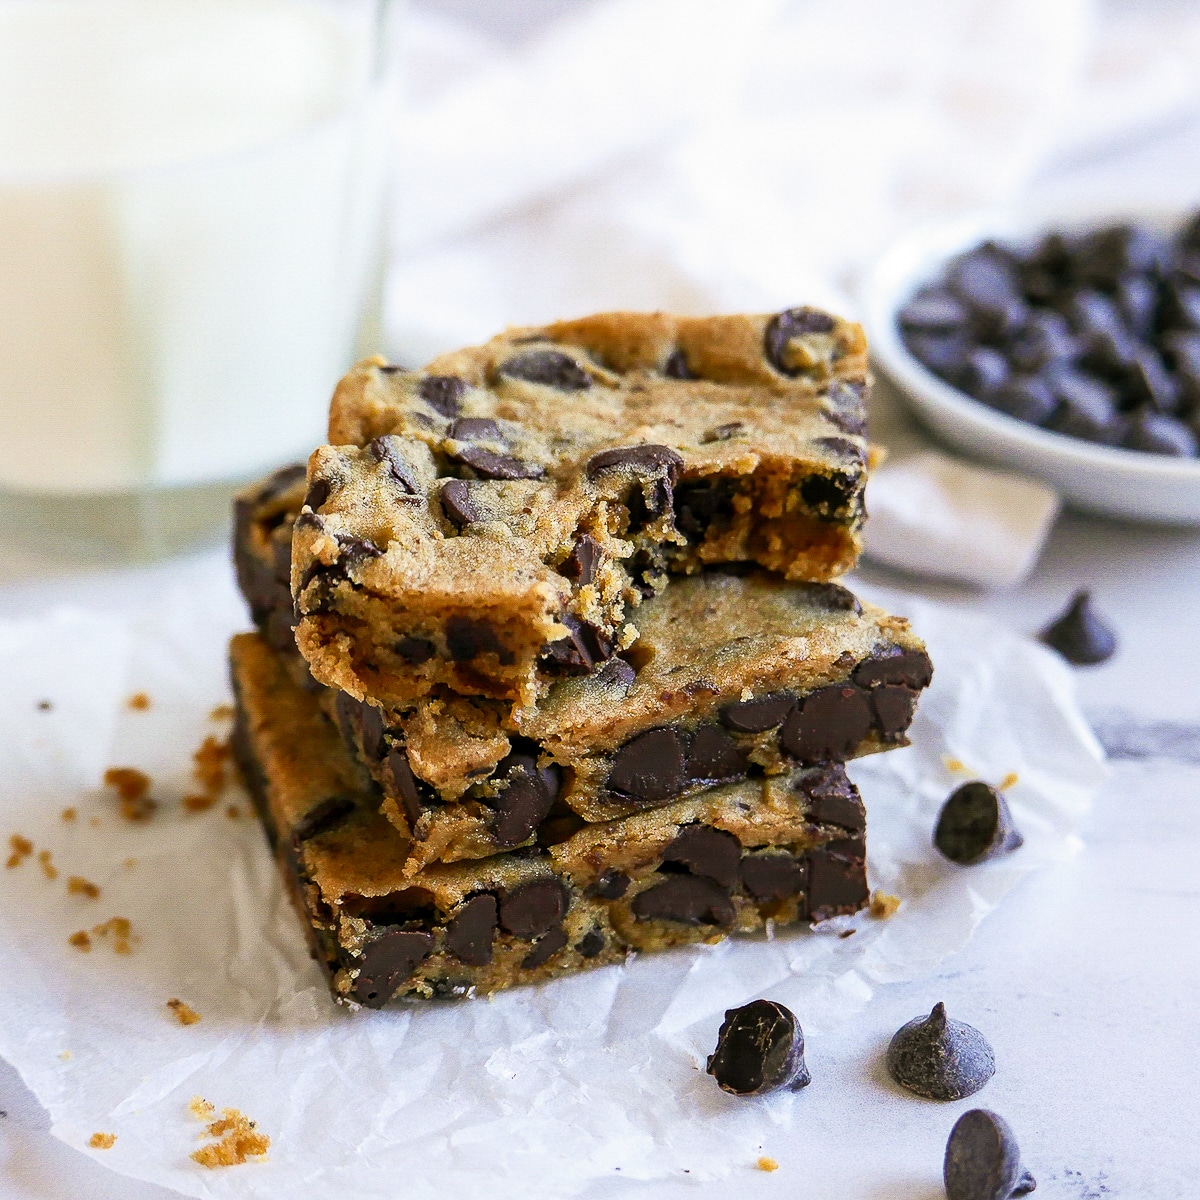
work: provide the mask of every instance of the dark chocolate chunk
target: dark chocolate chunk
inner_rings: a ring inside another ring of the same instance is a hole
[[[318,477],[309,484],[304,500],[304,506],[310,509],[315,513],[328,499],[331,489],[330,480]]]
[[[1057,410],[1059,402],[1050,384],[1039,376],[1017,376],[987,396],[986,402],[989,406],[1018,420],[1039,426],[1045,424]]]
[[[1040,633],[1040,640],[1055,650],[1074,665],[1093,665],[1107,661],[1115,652],[1117,645],[1116,635],[1095,609],[1089,591],[1081,590],[1076,593],[1066,611]]]
[[[521,967],[525,969],[533,969],[542,965],[567,945],[568,937],[564,927],[560,926],[549,931],[537,939],[529,954],[522,960]]]
[[[361,712],[362,704],[344,691],[338,691],[334,705],[337,724],[345,744],[353,750],[357,750],[360,746],[361,730]]]
[[[821,608],[829,612],[850,612],[859,616],[862,612],[861,604],[851,591],[842,585],[833,583],[798,582],[792,586],[797,605],[808,605]]]
[[[944,1004],[939,1002],[927,1017],[917,1018],[904,1025],[892,1038],[887,1054],[887,1064],[890,1075],[897,1084],[918,1095],[935,1100],[959,1100],[978,1092],[995,1072],[994,1054],[986,1038],[970,1025],[948,1018]]]
[[[1127,275],[1119,281],[1116,288],[1116,297],[1119,309],[1129,327],[1138,337],[1147,338],[1152,334],[1158,307],[1158,288],[1149,278],[1139,275]]]
[[[635,472],[652,475],[663,473],[672,485],[676,482],[679,470],[683,467],[683,459],[676,451],[666,446],[655,444],[640,444],[635,446],[619,447],[597,453],[588,460],[586,466],[587,477],[593,480],[606,471],[621,468],[632,468]]]
[[[1178,390],[1175,383],[1159,355],[1149,347],[1142,346],[1135,350],[1129,367],[1123,372],[1120,390],[1124,407],[1131,409],[1145,405],[1159,413],[1169,414],[1178,410]]]
[[[858,791],[850,780],[842,763],[832,763],[804,773],[795,785],[796,790],[804,794],[809,801],[808,814],[812,822],[835,825],[855,832],[865,829],[865,812]]]
[[[553,387],[562,391],[573,392],[585,390],[592,386],[592,380],[589,374],[580,367],[574,359],[559,351],[547,349],[539,349],[519,353],[507,359],[498,369],[499,375]]]
[[[1110,386],[1096,378],[1071,371],[1062,374],[1055,381],[1054,388],[1059,407],[1055,415],[1047,424],[1048,429],[1074,437],[1102,444],[1114,444],[1120,440],[1123,432],[1123,423],[1117,410],[1115,392]]]
[[[629,876],[621,872],[611,869],[605,869],[594,883],[587,888],[586,893],[588,897],[612,900],[619,899],[624,896],[631,882]]]
[[[657,728],[645,732],[628,741],[614,755],[607,782],[608,788],[642,805],[658,804],[681,792],[685,785],[685,744],[680,732],[671,728]]]
[[[687,758],[687,774],[689,781],[713,783],[738,778],[745,774],[749,767],[749,760],[733,739],[725,730],[714,724],[705,724],[697,728],[693,735]]]
[[[783,1089],[797,1091],[810,1083],[811,1076],[805,1062],[803,1032],[793,1013],[782,1004],[760,999],[739,1008],[727,1010],[719,1032],[715,1052],[708,1058],[706,1068],[724,1092],[740,1096],[760,1095]]]
[[[1181,420],[1146,407],[1133,414],[1128,426],[1123,444],[1128,449],[1176,457],[1195,458],[1199,452],[1196,433]]]
[[[359,722],[360,742],[363,755],[369,761],[378,761],[386,751],[384,719],[380,709],[370,704],[362,704],[360,711]]]
[[[594,582],[596,566],[601,557],[601,547],[599,542],[589,534],[582,534],[577,538],[570,554],[560,569],[562,574],[575,581],[582,587]]]
[[[411,665],[418,666],[428,661],[435,655],[436,649],[433,643],[428,639],[416,636],[405,636],[398,640],[394,646],[395,653]]]
[[[943,1178],[947,1200],[1006,1200],[1032,1192],[1037,1187],[1034,1177],[1021,1166],[1019,1146],[1011,1129],[1001,1117],[987,1110],[977,1109],[963,1114],[954,1125],[947,1143],[943,1169]]]
[[[809,854],[808,867],[807,915],[814,921],[821,921],[835,915],[849,914],[857,911],[864,906],[869,896],[864,861],[859,858],[845,858],[819,849]]]
[[[499,427],[495,420],[488,418],[465,417],[453,421],[447,432],[447,436],[460,441],[504,441],[503,436]]]
[[[721,710],[720,719],[725,726],[739,733],[756,733],[775,728],[782,724],[796,704],[796,695],[790,692],[780,692],[731,704]]]
[[[781,373],[793,377],[799,375],[804,368],[800,366],[794,366],[790,348],[791,340],[813,333],[819,334],[832,332],[836,324],[834,318],[825,312],[807,307],[784,310],[769,321],[764,334],[764,354],[768,361]]]
[[[924,289],[901,307],[898,316],[901,329],[944,334],[955,332],[968,324],[968,314],[962,303],[948,292],[938,289]]]
[[[727,927],[734,923],[735,913],[729,891],[708,878],[687,874],[671,875],[664,881],[639,893],[633,898],[631,906],[635,917],[640,920],[668,920],[690,925],[711,925]]]
[[[918,699],[918,692],[904,685],[885,685],[872,690],[869,695],[875,719],[874,724],[876,729],[886,741],[898,741],[911,724]]]
[[[964,364],[971,345],[966,337],[958,335],[945,336],[908,333],[905,338],[905,344],[914,357],[936,375],[947,380],[954,380]]]
[[[415,830],[425,810],[415,778],[403,747],[393,746],[386,760],[384,771],[385,792],[391,797],[398,800],[412,830]]]
[[[480,478],[502,480],[539,479],[545,475],[545,470],[541,465],[525,461],[510,455],[496,453],[479,446],[469,445],[463,448],[449,453],[450,458],[474,470]]]
[[[444,417],[455,418],[460,410],[462,397],[467,389],[465,381],[455,376],[435,375],[425,377],[421,382],[418,389],[419,394],[423,400]]]
[[[468,662],[485,653],[494,653],[502,664],[511,662],[513,657],[500,640],[493,626],[485,620],[462,616],[453,616],[446,620],[444,630],[447,646],[453,662]]]
[[[1116,287],[1122,276],[1149,271],[1156,267],[1161,250],[1160,241],[1145,228],[1129,225],[1113,225],[1096,230],[1081,237],[1072,249],[1072,273],[1081,283],[1111,291]]]
[[[623,688],[627,692],[630,686],[634,683],[636,676],[635,670],[629,663],[622,659],[614,657],[596,669],[593,675],[593,679],[606,687]]]
[[[499,904],[499,923],[506,931],[523,940],[532,941],[560,923],[567,910],[569,899],[564,883],[555,878],[543,878],[519,886],[501,896]]]
[[[292,828],[291,837],[294,843],[299,843],[316,837],[340,826],[355,812],[357,805],[352,797],[335,795],[323,799],[308,809]]]
[[[498,920],[498,908],[495,896],[488,893],[482,893],[469,898],[446,927],[446,949],[468,966],[486,966],[493,960],[493,942]]]
[[[693,543],[702,541],[710,525],[719,519],[723,523],[733,515],[734,484],[731,480],[719,477],[695,481],[688,481],[675,488],[674,495],[675,522],[678,529]]]
[[[591,673],[597,663],[602,662],[611,657],[614,650],[614,642],[603,631],[570,614],[565,614],[558,619],[569,631],[568,636],[546,645],[541,661],[544,666],[558,674],[582,675]]]
[[[676,348],[669,355],[663,367],[663,374],[668,377],[683,380],[689,380],[695,378],[688,366],[685,354],[681,349]]]
[[[471,498],[469,484],[463,480],[451,479],[443,484],[440,493],[441,504],[446,518],[461,528],[479,521],[480,516]]]
[[[815,444],[833,452],[837,457],[852,460],[859,466],[865,466],[867,458],[866,452],[862,446],[845,438],[828,436],[815,439]]]
[[[830,475],[810,475],[801,480],[799,487],[800,497],[811,511],[827,520],[833,520],[841,513],[848,511],[856,501],[859,473],[834,472]]]
[[[1015,371],[1033,374],[1052,364],[1067,361],[1077,353],[1077,346],[1065,316],[1059,312],[1043,309],[1032,313],[1026,323],[1012,340],[1007,349],[1009,361]]]
[[[368,942],[363,949],[360,971],[352,986],[351,998],[366,1007],[380,1008],[390,1000],[400,986],[432,951],[434,939],[430,933],[415,931],[391,931]]]
[[[852,674],[853,683],[868,689],[884,684],[901,685],[917,690],[927,687],[932,680],[933,666],[927,654],[919,650],[906,650],[899,646],[893,645],[874,651],[871,656],[858,664]]]
[[[507,780],[506,786],[487,802],[497,813],[492,826],[492,835],[498,846],[505,848],[518,846],[530,838],[548,815],[561,787],[561,770],[552,764],[541,768],[532,756],[518,753],[509,756],[497,767],[497,774]]]
[[[745,424],[740,421],[734,421],[717,426],[704,432],[701,438],[701,443],[710,443],[728,440],[741,435],[745,432]]]
[[[945,857],[961,865],[971,865],[1017,850],[1023,843],[1023,838],[1016,829],[1007,803],[999,790],[981,781],[971,781],[960,786],[947,799],[939,815],[934,836],[934,845]]]
[[[663,861],[680,864],[693,874],[711,879],[726,888],[732,888],[737,883],[741,849],[740,841],[732,834],[705,824],[692,824],[681,827],[675,838],[663,853]]]
[[[806,863],[786,851],[748,855],[741,861],[740,872],[743,889],[757,902],[762,903],[781,900],[798,894],[804,889],[806,878]]]
[[[867,695],[858,687],[847,684],[822,687],[804,696],[781,728],[779,740],[784,751],[805,764],[849,758],[871,729],[873,715]]]
[[[340,563],[346,566],[353,566],[368,559],[382,557],[384,552],[372,539],[343,534],[338,534],[337,539],[340,550]]]
[[[580,939],[575,948],[582,958],[586,959],[595,957],[601,953],[605,947],[605,938],[603,933],[598,927],[594,927]]]
[[[420,501],[420,485],[409,464],[405,462],[395,444],[396,440],[390,436],[376,437],[369,445],[370,451],[377,461],[387,469],[390,477],[401,489],[399,498],[412,501]]]
[[[969,350],[953,381],[960,389],[976,399],[986,400],[1007,382],[1010,373],[1007,360],[998,350],[987,346],[979,346]]]
[[[957,258],[949,267],[948,282],[951,290],[968,307],[971,326],[977,336],[986,339],[1001,339],[1011,335],[1025,323],[1028,309],[1020,295],[1018,283],[1012,264],[992,246],[985,244]]]
[[[1200,329],[1200,288],[1191,285],[1185,278],[1169,279],[1163,286],[1159,315],[1162,326],[1167,329]]]

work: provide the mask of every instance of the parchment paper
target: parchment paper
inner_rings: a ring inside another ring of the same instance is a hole
[[[871,883],[904,901],[895,917],[839,919],[822,927],[651,956],[538,988],[442,1006],[350,1013],[331,1003],[245,797],[235,786],[207,813],[184,813],[179,798],[193,790],[190,754],[208,733],[226,736],[228,721],[208,715],[228,698],[223,642],[246,618],[226,578],[211,587],[168,595],[151,614],[127,619],[70,609],[0,626],[0,834],[18,833],[51,852],[58,879],[47,878],[34,855],[0,874],[0,1047],[50,1113],[55,1135],[119,1172],[202,1197],[414,1198],[475,1194],[492,1199],[573,1194],[597,1178],[712,1178],[752,1159],[767,1130],[787,1123],[807,1093],[740,1102],[721,1093],[702,1071],[724,1009],[763,994],[792,1006],[818,1050],[822,1031],[856,1017],[880,983],[919,977],[955,951],[1022,877],[1077,850],[1077,825],[1104,773],[1101,751],[1076,707],[1069,669],[1047,651],[992,624],[894,595],[880,600],[912,618],[929,645],[937,673],[912,729],[913,746],[852,765],[868,807]],[[961,774],[946,768],[946,756],[993,783],[1015,771],[1020,781],[1007,792],[1026,845],[1002,861],[964,870],[940,860],[928,843],[936,811]],[[268,1161],[210,1172],[189,1161],[202,1129],[187,1108],[195,1095],[242,1111],[273,1139]],[[135,765],[151,775],[159,809],[146,825],[122,821],[99,779],[108,765]],[[114,916],[127,917],[138,940],[123,957],[102,937],[84,954],[67,937]],[[165,1007],[178,996],[203,1016],[184,1028]],[[70,873],[100,885],[98,900],[67,893]],[[110,1151],[86,1148],[95,1131],[118,1135]],[[149,711],[133,711],[125,701],[138,690],[151,696]]]

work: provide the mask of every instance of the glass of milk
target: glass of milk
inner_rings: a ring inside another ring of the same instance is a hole
[[[0,534],[32,530],[72,545],[92,539],[100,548],[162,553],[221,525],[232,487],[287,461],[302,460],[322,439],[332,387],[356,357],[377,351],[384,199],[393,112],[390,0],[0,0]]]

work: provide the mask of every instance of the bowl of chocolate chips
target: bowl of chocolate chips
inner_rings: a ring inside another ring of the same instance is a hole
[[[887,252],[872,274],[867,295],[867,326],[876,362],[907,396],[919,418],[942,439],[969,454],[1044,479],[1076,508],[1122,518],[1167,523],[1200,524],[1200,214],[1170,217],[1144,214],[1091,217],[976,217],[913,232]]]

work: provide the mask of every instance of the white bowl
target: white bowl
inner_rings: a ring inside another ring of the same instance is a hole
[[[972,456],[1043,479],[1075,508],[1111,516],[1155,523],[1200,524],[1200,459],[1185,459],[1101,446],[1035,427],[985,406],[932,374],[906,349],[899,332],[896,313],[920,286],[936,279],[948,259],[990,237],[1025,242],[1053,229],[1079,231],[1126,219],[1163,229],[1173,228],[1183,216],[1141,212],[1075,213],[1023,219],[1004,215],[979,215],[912,231],[884,254],[869,276],[865,297],[865,323],[874,360],[907,397],[920,419],[945,441]]]

